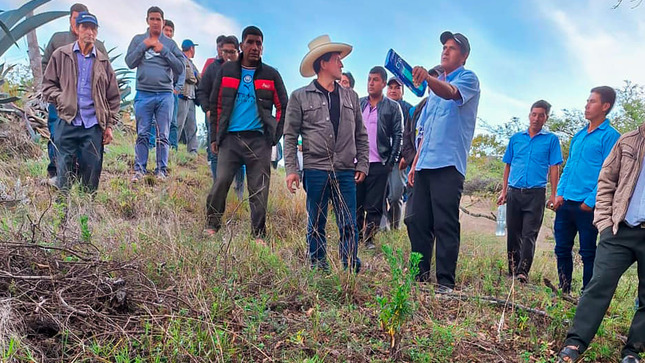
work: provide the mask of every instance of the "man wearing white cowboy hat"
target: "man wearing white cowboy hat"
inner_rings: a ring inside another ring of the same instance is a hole
[[[300,72],[303,77],[318,76],[310,84],[293,92],[287,107],[284,132],[284,154],[287,173],[286,184],[290,192],[294,194],[300,183],[296,153],[298,137],[302,136],[303,168],[303,186],[307,193],[307,206],[308,216],[307,239],[312,266],[327,270],[325,227],[326,227],[328,201],[331,196],[340,236],[340,253],[344,267],[358,273],[361,263],[357,255],[358,243],[358,234],[356,222],[356,183],[362,183],[369,169],[369,147],[367,131],[363,123],[358,96],[353,90],[339,86],[336,82],[341,79],[343,64],[341,60],[353,50],[351,45],[331,42],[329,35],[322,35],[309,42],[309,51],[301,61]]]

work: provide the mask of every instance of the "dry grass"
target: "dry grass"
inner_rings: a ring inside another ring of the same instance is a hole
[[[152,179],[136,186],[128,183],[133,157],[133,136],[119,136],[106,155],[100,189],[93,198],[75,189],[68,195],[66,216],[61,205],[52,203],[56,195],[40,183],[47,158],[24,160],[6,157],[0,165],[0,181],[11,187],[19,177],[30,203],[0,210],[0,251],[11,243],[32,244],[74,249],[87,242],[98,248],[96,259],[117,266],[131,262],[138,276],[145,276],[145,285],[123,273],[112,273],[111,278],[122,277],[176,297],[183,303],[158,303],[142,290],[131,289],[128,296],[135,302],[130,310],[110,312],[114,321],[136,317],[131,330],[123,334],[102,334],[111,329],[80,332],[79,326],[69,322],[83,317],[70,311],[49,338],[40,340],[28,333],[24,311],[0,338],[14,334],[16,346],[11,352],[5,347],[1,360],[32,361],[113,361],[122,362],[229,361],[360,362],[389,360],[389,339],[379,326],[379,310],[375,296],[389,293],[386,282],[391,273],[382,251],[358,251],[365,267],[358,277],[345,272],[339,262],[336,243],[338,235],[333,218],[328,221],[328,241],[332,268],[330,274],[309,270],[305,238],[306,216],[304,191],[292,196],[286,191],[282,170],[273,173],[268,210],[268,247],[256,245],[250,235],[248,203],[238,203],[232,192],[227,207],[227,225],[213,238],[204,238],[205,200],[211,181],[205,154],[192,162],[184,151],[171,154],[171,178],[162,184]],[[404,327],[400,353],[404,361],[433,362],[463,361],[476,362],[550,362],[562,341],[575,307],[539,284],[518,286],[505,276],[505,243],[491,235],[463,234],[458,274],[458,289],[469,296],[488,296],[519,305],[493,304],[483,299],[437,298],[431,286],[417,286],[412,290],[416,307],[412,320]],[[615,361],[632,315],[637,279],[631,270],[621,283],[602,329],[586,357],[595,362]],[[530,281],[541,281],[544,276],[555,280],[555,259],[549,251],[538,251]],[[378,234],[376,242],[409,252],[409,242],[404,230]],[[0,276],[4,284],[0,291],[14,317],[21,298],[14,287],[18,280]],[[101,308],[89,292],[85,300],[69,300],[77,310]],[[34,261],[62,257],[43,247]],[[546,316],[525,311],[520,305],[546,312]],[[39,285],[43,295],[56,290]]]

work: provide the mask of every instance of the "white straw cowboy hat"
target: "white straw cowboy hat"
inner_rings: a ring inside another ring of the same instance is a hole
[[[308,45],[309,51],[302,60],[300,67],[300,72],[303,77],[310,77],[316,75],[313,66],[314,61],[323,55],[330,52],[339,52],[341,59],[345,58],[351,52],[353,48],[351,45],[343,43],[337,43],[331,42],[329,35],[321,35],[311,41]]]

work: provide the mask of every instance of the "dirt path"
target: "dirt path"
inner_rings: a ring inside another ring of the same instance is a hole
[[[461,232],[475,232],[495,236],[496,222],[482,217],[474,217],[460,211]],[[493,199],[484,199],[480,197],[467,196],[463,196],[461,202],[461,206],[473,213],[488,215],[492,212],[496,214],[497,206]],[[544,221],[537,240],[536,246],[538,249],[551,250],[553,247],[553,234],[552,229],[554,213],[548,209],[545,213]],[[506,237],[497,237],[504,241]]]

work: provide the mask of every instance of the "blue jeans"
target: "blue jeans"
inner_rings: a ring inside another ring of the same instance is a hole
[[[54,136],[56,129],[58,118],[57,111],[55,105],[50,103],[48,106],[48,117],[47,121],[50,134],[50,139],[48,143],[48,155],[50,161],[47,168],[48,176],[53,177],[57,175],[56,157],[57,155],[55,143]]]
[[[573,260],[572,251],[576,234],[578,234],[580,244],[579,253],[583,262],[583,291],[591,279],[593,274],[593,266],[596,253],[596,241],[598,233],[596,228],[593,224],[594,213],[584,211],[580,209],[581,202],[569,201],[565,201],[563,205],[557,209],[554,224],[555,250],[560,287],[564,293],[569,293],[571,289],[571,285],[573,266]]]
[[[172,119],[170,125],[170,129],[168,139],[169,143],[172,148],[177,149],[178,145],[177,115],[178,109],[178,96],[173,93],[174,99],[174,106]],[[149,145],[150,149],[155,147],[156,139],[156,122],[154,119],[150,131],[151,132]]]
[[[168,137],[170,124],[172,118],[173,108],[173,96],[172,92],[157,92],[137,91],[134,101],[135,116],[137,124],[137,138],[135,148],[135,163],[134,168],[135,172],[147,173],[148,149],[148,145],[150,138],[150,133],[153,117],[156,121],[157,140],[156,161],[156,166],[155,173],[167,173],[167,166],[169,147]]]
[[[359,272],[361,263],[357,255],[358,245],[358,231],[356,221],[356,187],[353,170],[331,171],[304,169],[303,186],[307,194],[306,205],[308,215],[307,238],[310,259],[313,266],[327,266],[326,257],[326,235],[327,211],[329,198],[331,197],[340,235],[339,252],[345,269],[351,265],[353,271]]]

